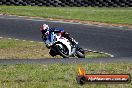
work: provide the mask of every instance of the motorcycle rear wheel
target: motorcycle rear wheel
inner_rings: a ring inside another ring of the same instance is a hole
[[[76,56],[79,58],[85,58],[85,53],[83,49],[81,48],[79,48],[76,52]]]

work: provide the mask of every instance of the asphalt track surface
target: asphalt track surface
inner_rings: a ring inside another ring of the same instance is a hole
[[[21,39],[28,40],[37,41],[41,42],[41,34],[39,28],[43,23],[45,23],[54,28],[63,28],[74,38],[78,41],[80,45],[84,48],[90,49],[94,51],[106,52],[111,54],[114,55],[115,58],[100,59],[89,60],[85,59],[71,59],[76,62],[77,62],[81,61],[86,62],[86,60],[90,62],[103,61],[107,62],[108,61],[118,61],[122,60],[127,61],[132,61],[132,30],[127,28],[128,27],[119,27],[103,26],[91,25],[87,25],[71,23],[67,23],[55,21],[46,21],[38,19],[33,19],[21,18],[13,16],[0,16],[0,37],[8,37]],[[66,60],[62,59],[61,62],[65,61],[66,62],[72,62],[71,60],[67,59]],[[37,60],[39,61],[33,60],[36,62],[41,62],[41,60]],[[58,62],[53,59],[50,60],[56,62]],[[1,60],[0,62],[3,61],[5,60]],[[50,62],[49,60],[46,62]],[[16,62],[18,61],[17,59]],[[26,61],[28,61],[30,62],[29,60]],[[6,59],[5,61],[7,61]],[[31,62],[32,63],[32,60]]]

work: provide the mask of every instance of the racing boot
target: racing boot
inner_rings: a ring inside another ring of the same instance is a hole
[[[50,48],[52,45],[52,44],[48,39],[45,43],[47,48],[50,49]]]

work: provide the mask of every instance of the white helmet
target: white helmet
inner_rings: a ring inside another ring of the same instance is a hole
[[[49,26],[47,24],[43,24],[40,28],[41,31],[45,30],[48,31],[49,30]]]

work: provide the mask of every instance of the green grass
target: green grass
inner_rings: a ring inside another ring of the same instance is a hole
[[[11,39],[11,40],[5,38],[1,39],[0,40],[0,59],[37,59],[44,58],[42,59],[47,58],[54,58],[50,56],[48,52],[50,51],[45,47],[46,46],[42,43],[36,42],[23,41],[19,40],[15,40]],[[109,57],[109,56],[105,54],[95,53],[88,52],[87,54],[86,52],[86,58],[104,58]],[[56,56],[55,58],[60,58],[60,56]]]
[[[0,13],[15,14],[15,15],[26,16],[32,16],[46,18],[54,18],[69,19],[73,19],[85,21],[90,21],[103,22],[110,23],[123,24],[127,24],[132,25],[132,10],[131,10],[132,8],[105,8],[89,7],[61,7],[63,8],[57,7],[46,7],[30,6],[0,6]]]
[[[49,64],[47,65],[41,64],[32,65],[34,64],[28,65],[30,64],[18,64],[16,65],[0,65],[0,87],[3,88],[130,88],[132,87],[132,83],[128,84],[86,84],[82,86],[78,84],[77,84],[76,80],[77,70],[78,65],[74,64]],[[111,63],[107,64],[101,63],[92,63],[88,64],[83,64],[82,66],[86,71],[89,74],[131,74],[132,76],[132,64],[130,63],[127,64],[123,63]]]

